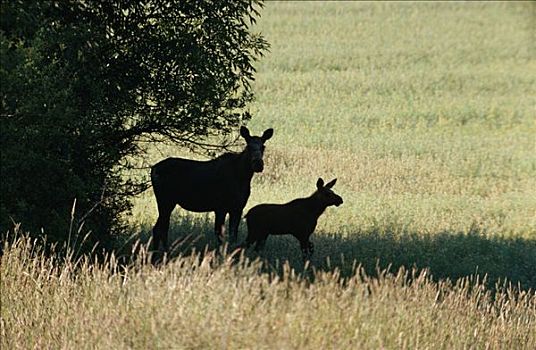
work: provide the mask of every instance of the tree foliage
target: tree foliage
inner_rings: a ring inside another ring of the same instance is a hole
[[[14,222],[21,222],[30,230],[43,229],[55,240],[64,239],[71,222],[70,212],[76,198],[76,222],[93,231],[93,240],[100,240],[120,228],[119,215],[129,208],[129,195],[136,191],[138,184],[121,176],[122,172],[132,167],[126,159],[139,153],[139,141],[170,140],[187,145],[201,144],[204,137],[226,134],[250,117],[246,108],[253,96],[250,86],[255,70],[252,64],[269,46],[262,36],[249,30],[263,4],[257,0],[218,1],[204,0],[111,0],[9,1],[1,2],[0,48],[1,110],[1,190],[0,227],[4,233]]]

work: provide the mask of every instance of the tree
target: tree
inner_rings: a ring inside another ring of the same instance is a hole
[[[76,221],[92,231],[92,244],[121,229],[119,215],[130,208],[130,195],[141,189],[139,184],[120,175],[133,166],[126,159],[139,155],[139,141],[169,140],[191,146],[202,146],[206,137],[226,134],[251,117],[246,109],[253,96],[250,84],[254,79],[255,70],[252,64],[269,47],[261,35],[252,33],[250,29],[262,6],[261,0],[214,1],[208,0],[80,0],[40,1],[10,0],[1,3],[0,48],[1,134],[1,182],[0,229],[5,233],[16,221],[35,232],[43,228],[53,241],[65,239],[71,222],[70,212],[76,198]]]

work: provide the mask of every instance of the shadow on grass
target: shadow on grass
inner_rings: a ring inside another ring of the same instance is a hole
[[[522,289],[536,289],[536,240],[511,237],[511,238],[487,236],[484,232],[474,229],[467,232],[440,232],[428,235],[418,234],[396,227],[383,227],[366,231],[357,231],[351,234],[342,235],[333,233],[315,232],[311,238],[316,248],[311,265],[318,271],[339,271],[341,277],[350,277],[354,272],[356,266],[361,265],[367,274],[374,276],[380,270],[389,269],[395,273],[402,266],[407,268],[428,269],[435,280],[449,278],[452,282],[471,275],[486,276],[487,287],[494,288],[497,282],[508,281]],[[183,217],[172,223],[170,231],[171,257],[217,249],[213,231],[213,215]],[[298,242],[293,236],[284,236],[270,236],[264,250],[258,253],[251,249],[244,254],[251,259],[259,258],[264,262],[265,270],[281,274],[286,261],[298,274],[305,271]],[[150,235],[151,227],[142,227],[142,241],[148,242]],[[240,223],[239,242],[246,238],[245,223]]]

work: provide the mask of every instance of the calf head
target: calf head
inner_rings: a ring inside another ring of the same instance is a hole
[[[249,131],[247,127],[243,126],[240,129],[240,134],[245,140],[247,144],[246,148],[246,152],[248,156],[251,168],[254,172],[262,172],[264,168],[263,156],[265,147],[264,142],[271,138],[273,134],[273,128],[266,129],[262,135],[263,136],[251,136]]]
[[[328,183],[324,185],[324,180],[321,178],[319,178],[316,184],[317,188],[316,195],[326,206],[330,206],[334,205],[337,206],[342,205],[343,201],[341,197],[333,192],[331,188],[335,185],[337,179],[334,179]]]

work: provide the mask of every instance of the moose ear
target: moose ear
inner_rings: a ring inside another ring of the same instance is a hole
[[[272,128],[268,128],[270,129],[265,130],[261,138],[263,141],[264,142],[271,138],[273,136],[274,130]]]
[[[325,185],[326,188],[332,188],[335,184],[337,180],[336,178],[334,179]]]
[[[320,177],[317,181],[316,185],[318,190],[319,189],[320,189],[324,187],[324,180],[321,178]]]
[[[240,131],[240,135],[247,141],[251,138],[250,133],[247,127],[243,126],[241,126]]]

